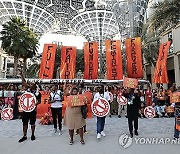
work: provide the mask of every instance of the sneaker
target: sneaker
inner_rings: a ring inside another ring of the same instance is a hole
[[[59,132],[59,135],[62,135],[63,134],[61,129]]]
[[[26,140],[28,139],[26,138],[28,137],[24,136],[18,141],[20,143]]]
[[[54,129],[54,133],[57,133],[57,129],[55,127]]]
[[[33,141],[36,139],[34,135],[32,135],[31,138],[32,142]]]
[[[121,115],[118,115],[118,118],[121,118]]]
[[[100,139],[101,138],[101,134],[99,132],[97,135],[97,139]]]
[[[102,130],[101,134],[104,138],[106,136],[104,132]]]
[[[110,113],[109,117],[111,118],[112,116]]]
[[[88,132],[86,131],[83,133],[88,134]]]

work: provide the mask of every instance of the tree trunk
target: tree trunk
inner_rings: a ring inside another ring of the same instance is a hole
[[[23,58],[23,68],[24,76],[26,77],[27,72],[26,74],[27,69],[26,71],[27,65],[27,58]]]
[[[14,64],[13,77],[16,78],[17,78],[17,74],[18,66],[18,57],[14,56]]]

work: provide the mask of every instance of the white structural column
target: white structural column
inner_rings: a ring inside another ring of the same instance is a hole
[[[175,82],[177,86],[180,86],[180,69],[178,56],[176,53],[174,56],[174,64],[175,78]]]

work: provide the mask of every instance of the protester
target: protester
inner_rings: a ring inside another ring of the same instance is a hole
[[[105,137],[106,135],[104,132],[105,120],[106,116],[102,117],[98,117],[97,115],[97,139],[100,139],[101,137],[101,135]],[[110,97],[108,93],[109,92],[105,92],[104,94],[104,88],[102,87],[98,90],[100,91],[96,93],[94,97],[94,100],[92,101],[98,100],[100,97],[105,98],[110,104]]]
[[[137,135],[138,135],[138,118],[140,106],[140,99],[139,95],[137,91],[133,89],[129,89],[129,91],[125,96],[127,99],[128,100],[127,109],[128,122],[129,128],[130,136],[133,137],[133,121],[134,123],[134,134]]]
[[[19,140],[19,144],[20,143],[26,140],[27,140],[27,135],[28,123],[30,120],[31,129],[32,133],[31,135],[31,139],[32,141],[36,139],[35,136],[35,130],[36,114],[36,107],[33,111],[29,112],[27,112],[23,111],[22,117],[23,127],[23,137]],[[36,105],[40,104],[41,100],[41,95],[38,91],[38,88],[35,83],[31,83],[29,86],[27,83],[22,72],[21,71],[21,75],[20,73],[22,81],[28,92],[30,92],[34,94],[37,100],[37,101]]]
[[[57,117],[58,119],[59,131],[59,135],[62,135],[62,102],[63,100],[62,91],[58,90],[58,89],[57,85],[53,85],[52,88],[52,92],[50,93],[50,97],[49,102],[51,105],[51,111],[53,119],[54,129],[54,133],[58,132],[57,131]]]
[[[69,130],[70,140],[69,144],[72,145],[74,142],[73,138],[74,134],[74,129],[78,129],[78,132],[80,136],[81,140],[80,139],[81,144],[85,144],[83,136],[84,132],[83,134],[83,128],[86,124],[85,119],[83,119],[81,111],[81,107],[67,107],[65,112],[64,121],[64,125],[68,127]],[[78,93],[78,89],[74,87],[71,91],[71,95],[77,95]]]

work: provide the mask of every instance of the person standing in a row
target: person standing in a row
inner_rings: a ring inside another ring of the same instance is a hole
[[[100,139],[101,137],[101,135],[105,137],[106,136],[104,132],[104,129],[106,116],[102,117],[98,117],[97,115],[97,139]],[[110,104],[110,100],[111,100],[108,92],[104,92],[104,88],[102,86],[99,91],[100,92],[97,92],[94,96],[94,100],[92,101],[98,100],[100,97],[105,98]]]
[[[27,140],[27,135],[28,123],[30,120],[31,129],[32,133],[31,138],[32,141],[36,139],[35,136],[35,130],[36,114],[37,114],[36,107],[33,111],[29,112],[27,112],[23,111],[22,115],[23,129],[23,137],[19,140],[19,144],[20,143],[26,140]],[[41,95],[37,86],[35,83],[30,83],[30,85],[28,85],[25,79],[23,74],[22,73],[21,71],[21,77],[23,84],[26,88],[26,91],[31,93],[35,95],[37,101],[36,106],[41,103]]]
[[[73,138],[74,134],[74,129],[78,130],[78,132],[80,136],[81,140],[80,141],[81,144],[85,144],[83,136],[84,132],[83,133],[83,128],[86,124],[85,120],[82,115],[81,108],[82,107],[79,106],[75,107],[67,107],[65,112],[64,121],[64,125],[68,127],[69,130],[70,140],[69,144],[72,145],[74,142]],[[74,87],[71,91],[71,95],[77,95],[78,93],[78,89]]]
[[[129,88],[129,92],[124,96],[126,97],[128,101],[127,108],[127,113],[128,121],[129,131],[132,138],[133,136],[133,121],[134,123],[134,134],[138,136],[138,118],[140,106],[140,98],[138,94],[138,92],[131,88],[130,90]]]
[[[62,92],[61,90],[58,90],[58,86],[57,85],[53,85],[52,88],[52,90],[50,94],[50,98],[49,102],[51,105],[51,109],[53,121],[54,127],[54,133],[58,132],[57,131],[57,117],[58,119],[59,131],[59,135],[62,135],[62,103],[63,99]]]

